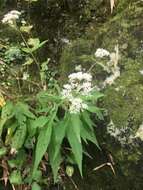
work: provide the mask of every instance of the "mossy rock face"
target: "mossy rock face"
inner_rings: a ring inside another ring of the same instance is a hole
[[[105,91],[106,96],[104,104],[108,110],[111,118],[117,127],[121,127],[127,125],[129,119],[132,117],[134,121],[134,123],[137,127],[141,124],[143,116],[142,100],[143,92],[143,77],[139,71],[143,69],[143,65],[142,42],[141,37],[143,33],[142,31],[143,22],[142,15],[143,7],[139,1],[129,1],[128,0],[126,4],[125,1],[121,1],[117,6],[117,13],[115,13],[115,16],[110,16],[107,21],[100,26],[96,27],[97,23],[95,22],[90,23],[83,38],[78,39],[70,42],[64,49],[60,61],[61,65],[60,67],[62,75],[66,77],[69,73],[74,71],[75,66],[80,64],[87,69],[91,67],[94,63],[94,53],[97,48],[104,48],[112,52],[116,44],[120,45],[119,46],[120,58],[119,62],[119,66],[121,71],[121,75],[115,82],[112,86],[106,88]],[[96,67],[92,70],[94,75],[99,74],[103,75],[101,68]]]
[[[115,177],[110,167],[98,171],[94,173],[91,171],[95,165],[97,166],[109,160],[108,159],[102,160],[102,153],[98,153],[95,151],[96,156],[93,162],[86,163],[86,173],[84,182],[76,179],[80,190],[94,189],[113,190],[139,190],[143,189],[142,176],[143,169],[141,165],[143,158],[143,142],[138,139],[134,138],[139,127],[143,122],[143,76],[141,71],[143,70],[143,44],[142,40],[143,32],[143,19],[142,15],[143,9],[143,2],[139,1],[129,0],[126,1],[122,0],[116,5],[116,9],[113,16],[108,16],[107,20],[103,23],[91,22],[86,29],[86,33],[82,38],[72,41],[64,48],[60,63],[61,63],[60,68],[62,75],[65,79],[69,73],[74,71],[75,66],[81,64],[84,68],[89,69],[94,63],[94,53],[97,48],[104,48],[111,52],[113,51],[116,44],[119,44],[119,52],[120,56],[119,65],[121,73],[120,77],[115,80],[114,84],[105,88],[104,91],[105,96],[103,101],[103,105],[108,111],[109,116],[113,123],[115,130],[118,129],[122,137],[112,137],[110,133],[108,135],[108,126],[104,133],[100,133],[105,137],[99,142],[103,141],[106,144],[107,148],[114,158],[115,164],[114,168],[116,173]],[[104,74],[101,68],[95,66],[92,72],[96,79],[98,79],[97,75]]]

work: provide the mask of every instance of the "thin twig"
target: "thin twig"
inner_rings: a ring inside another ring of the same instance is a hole
[[[104,167],[105,166],[109,166],[111,169],[114,175],[116,175],[114,168],[112,164],[113,163],[108,162],[103,164],[102,164],[99,166],[93,169],[93,171],[96,171]]]

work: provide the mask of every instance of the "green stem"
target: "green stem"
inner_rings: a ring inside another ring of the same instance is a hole
[[[29,46],[24,37],[20,30],[17,28],[18,32],[19,32],[22,39],[28,49],[30,54],[34,61],[36,63],[39,70],[40,73],[40,68],[39,63],[35,56],[34,55],[31,51]]]

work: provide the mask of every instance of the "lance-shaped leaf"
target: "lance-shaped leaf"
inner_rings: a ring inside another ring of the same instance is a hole
[[[80,140],[79,142],[79,138],[78,140],[77,136],[74,131],[71,124],[70,126],[69,124],[67,132],[67,137],[70,145],[72,149],[72,153],[73,153],[77,164],[81,175],[82,177],[82,155],[83,157],[82,152],[82,145]]]
[[[56,158],[60,150],[62,142],[65,136],[67,127],[69,121],[69,117],[68,116],[62,121],[58,122],[56,126],[54,127],[55,139],[55,150],[54,154],[53,159],[57,159]]]
[[[71,114],[70,120],[72,129],[74,132],[79,142],[81,142],[80,134],[81,126],[82,128],[82,123],[80,119],[80,116],[77,114]]]
[[[50,121],[46,124],[44,128],[42,128],[39,134],[36,146],[35,154],[34,167],[33,165],[32,177],[34,176],[39,164],[42,159],[42,158],[46,151],[49,145],[51,138],[53,123],[56,116],[57,109],[54,113],[50,113],[52,114]]]
[[[54,130],[53,132],[49,148],[49,154],[50,162],[53,173],[54,179],[55,184],[57,180],[57,176],[60,164],[62,161],[61,153],[60,152],[60,148],[58,151],[56,155],[55,154],[56,141],[55,140],[55,135]]]
[[[95,106],[88,106],[87,110],[92,113],[95,113],[100,120],[103,120],[104,119],[102,114],[101,109]]]

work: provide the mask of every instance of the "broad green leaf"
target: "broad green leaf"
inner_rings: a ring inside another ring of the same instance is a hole
[[[42,128],[39,134],[36,146],[35,157],[33,169],[32,174],[32,179],[33,177],[34,176],[39,164],[42,159],[42,158],[46,151],[50,142],[51,138],[52,131],[53,125],[54,120],[56,115],[57,109],[52,115],[50,121],[46,124],[44,128]]]
[[[32,126],[35,128],[43,128],[49,120],[49,117],[45,116],[41,116],[37,118],[32,122]]]
[[[22,184],[22,179],[20,171],[14,170],[10,175],[9,179],[11,184],[18,185]]]
[[[52,128],[52,123],[50,123],[46,125],[40,132],[39,137],[38,135],[38,140],[36,145],[35,158],[34,165],[33,169],[32,176],[34,176],[39,164],[43,157],[43,156],[45,153],[47,149],[51,138]]]
[[[33,175],[33,180],[39,182],[40,182],[40,181],[42,178],[42,174],[41,170],[37,170],[35,173],[34,177]]]
[[[27,132],[27,128],[26,124],[21,124],[16,131],[12,139],[11,149],[12,148],[13,148],[17,150],[21,148],[23,146],[26,136]]]
[[[34,136],[36,134],[37,130],[38,129],[43,128],[46,124],[48,122],[49,118],[45,116],[41,116],[39,117],[34,120],[28,119],[27,123],[28,129],[28,135],[27,139],[29,137],[30,138]]]
[[[67,127],[69,120],[69,118],[67,117],[62,121],[58,122],[56,126],[54,127],[55,135],[55,150],[53,158],[54,159],[56,158],[58,153],[60,150],[62,142],[65,136]]]
[[[58,96],[53,95],[48,93],[49,92],[42,91],[44,92],[40,92],[37,96],[37,100],[38,98],[39,102],[45,102],[45,103],[50,101],[57,102],[57,103],[61,101],[61,98]]]
[[[80,116],[77,114],[71,114],[70,120],[72,129],[74,132],[79,142],[81,142],[80,134],[81,126],[82,128],[82,123],[80,119]]]
[[[5,145],[9,145],[7,144],[11,143],[11,139],[15,131],[18,126],[18,123],[17,122],[13,122],[12,124],[8,126],[7,133],[5,139]]]
[[[10,167],[11,168],[22,169],[20,168],[24,165],[23,164],[26,160],[26,152],[22,149],[20,150],[19,150],[15,157],[13,158],[15,159],[8,159],[8,164]]]
[[[82,121],[83,121],[87,124],[90,129],[94,128],[91,126],[95,126],[95,125],[90,118],[89,112],[85,111],[84,112],[83,111],[81,115],[82,117]]]
[[[4,124],[5,126],[6,121],[13,117],[13,103],[11,102],[7,102],[5,106],[2,108],[2,112],[0,118],[0,137],[1,135],[3,130]]]
[[[77,137],[77,136],[73,130],[72,125],[69,125],[68,128],[67,133],[67,137],[70,145],[72,149],[72,151],[73,153],[77,164],[81,175],[82,177],[82,145],[78,138]]]
[[[41,190],[41,188],[35,181],[32,185],[32,190]]]
[[[102,114],[101,109],[95,106],[88,106],[87,110],[92,113],[96,113],[97,117],[101,120],[103,120],[104,119]]]
[[[49,152],[49,154],[50,162],[53,173],[54,179],[54,181],[56,184],[57,176],[60,164],[62,162],[62,158],[60,152],[60,150],[58,153],[54,159],[53,160],[54,152],[52,154],[52,147],[53,149],[52,145],[51,148]]]
[[[0,157],[4,156],[5,155],[7,151],[6,147],[2,147],[1,149],[0,147]]]
[[[28,117],[29,118],[30,118],[34,119],[35,117],[35,115],[29,110],[29,106],[27,104],[20,102],[18,102],[15,107],[14,111],[16,115],[22,114]]]
[[[104,96],[105,95],[97,91],[93,91],[89,96],[82,96],[82,100],[83,99],[87,101],[93,101],[91,100],[96,101],[100,98]]]
[[[96,137],[94,133],[94,130],[91,130],[85,126],[83,128],[82,126],[81,132],[81,136],[85,141],[88,140],[92,142],[100,149],[100,148],[97,141]]]

